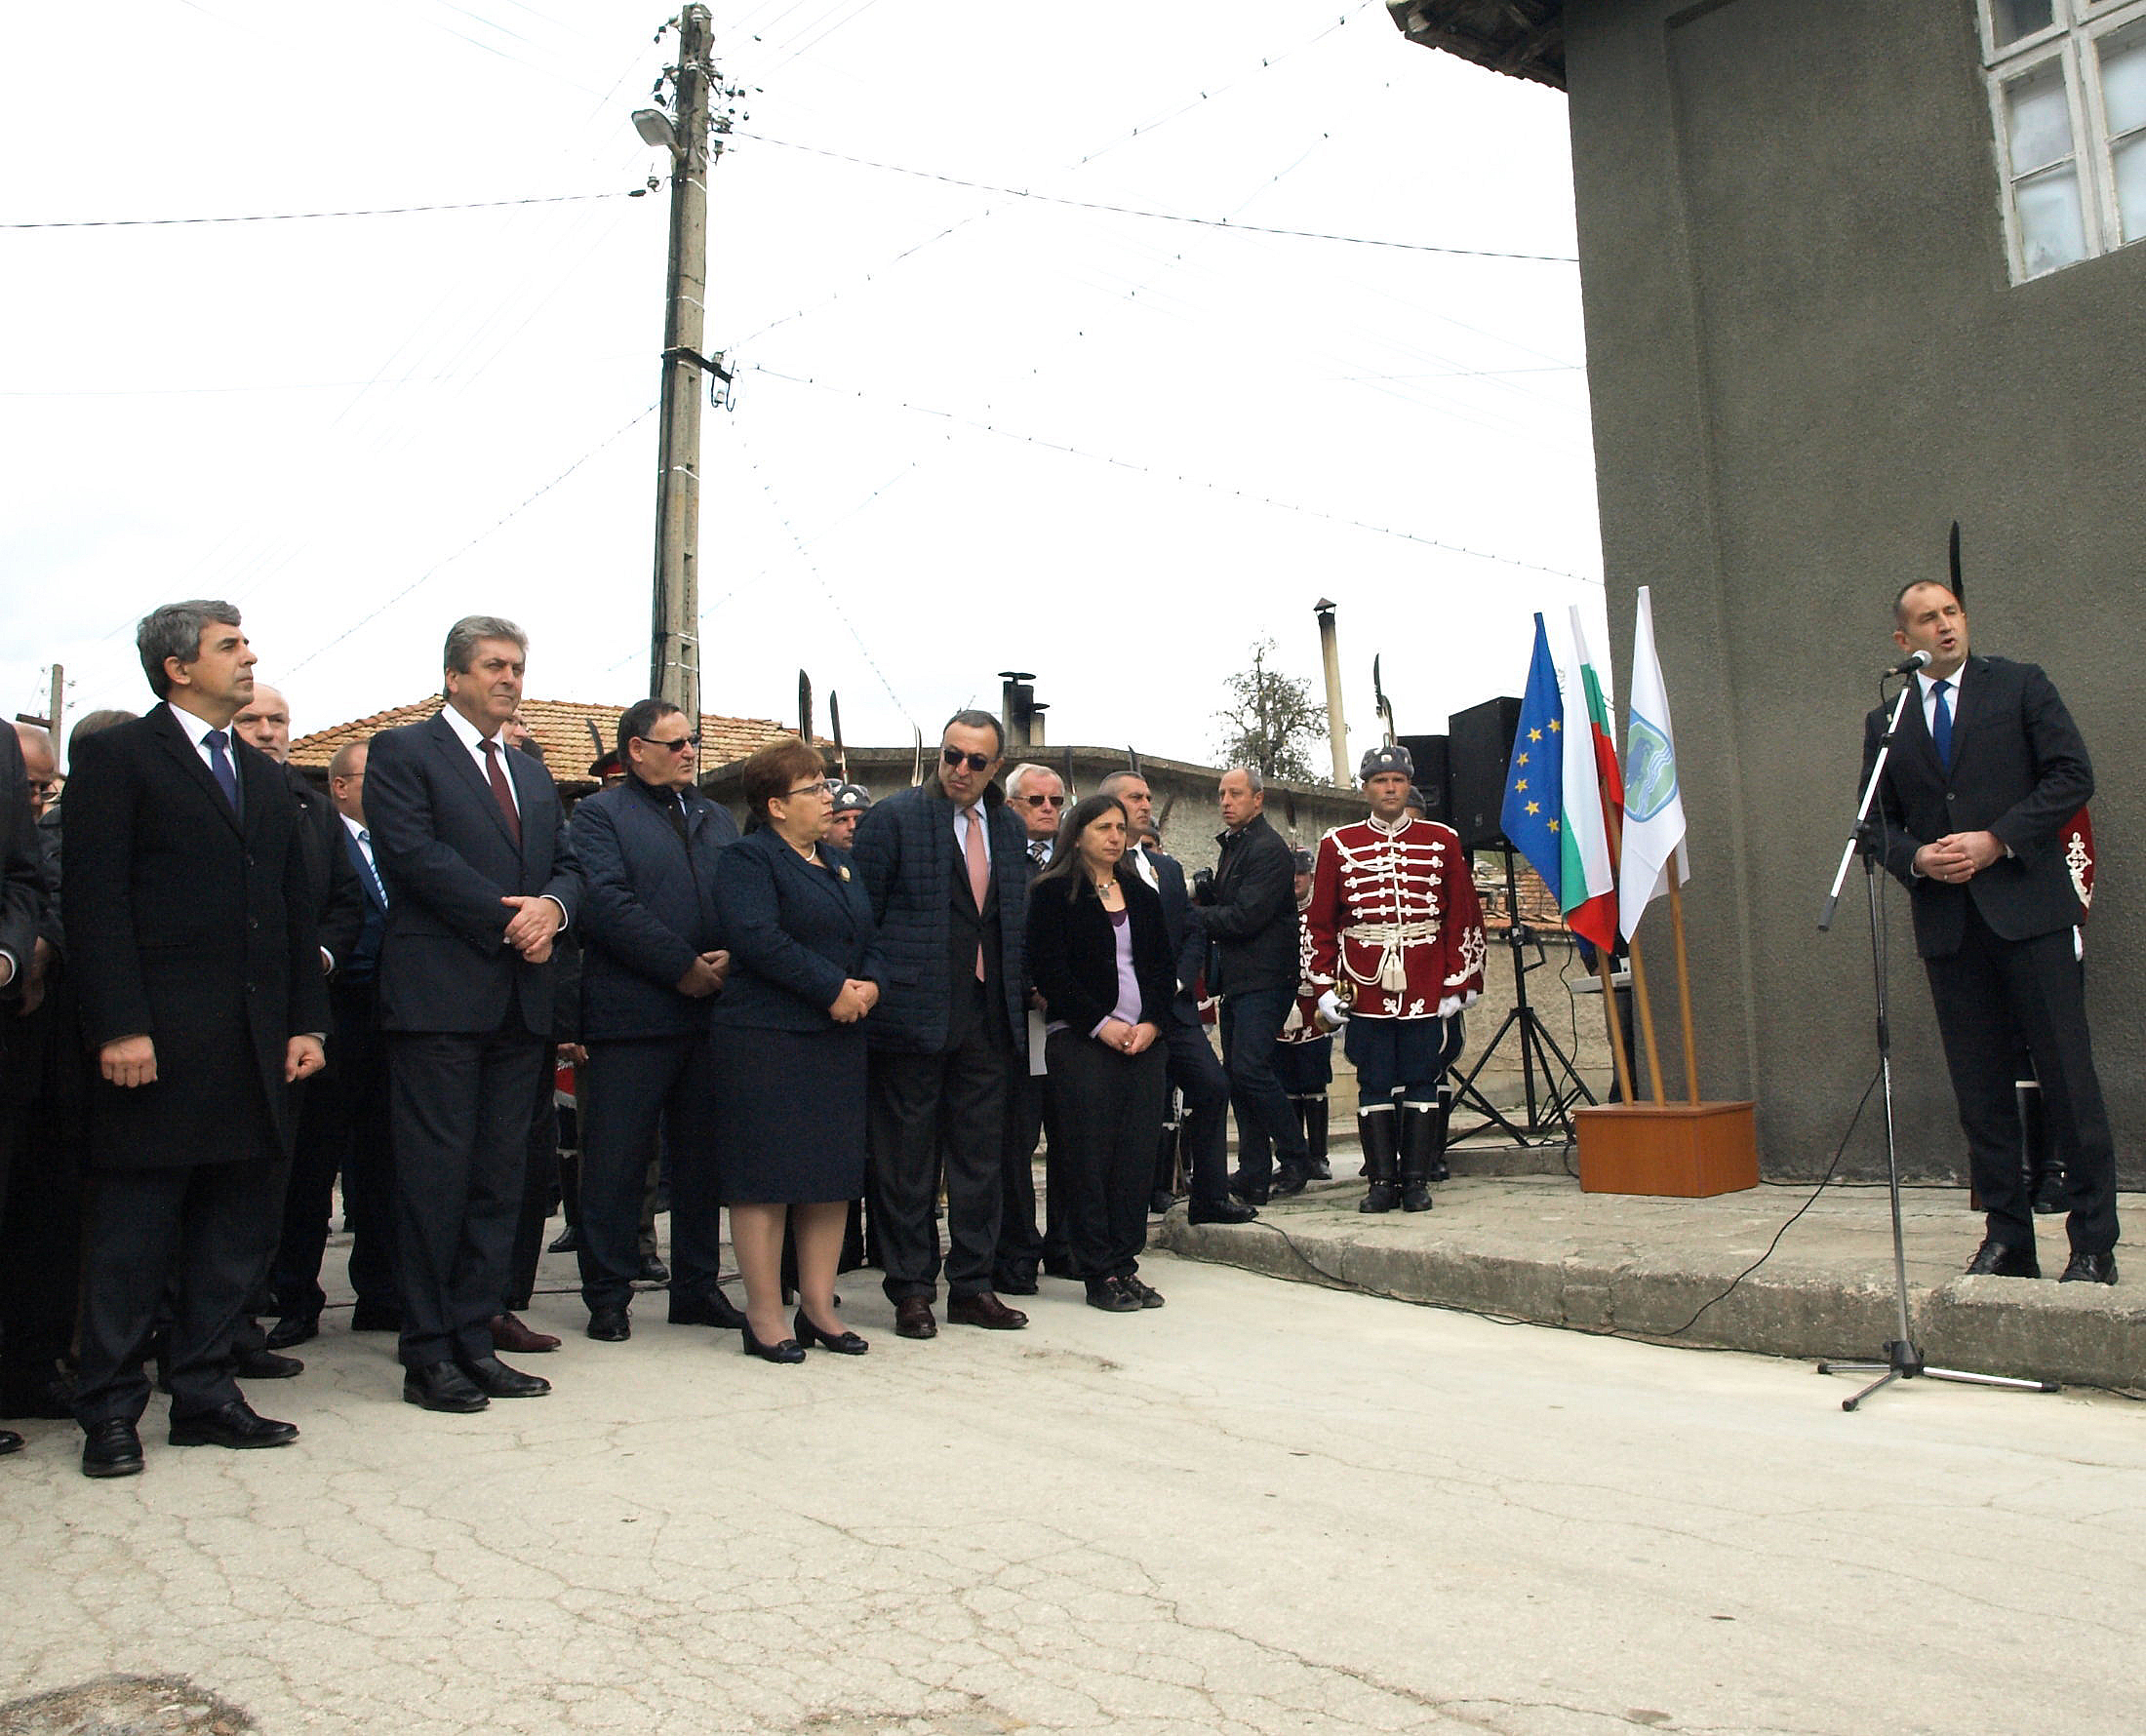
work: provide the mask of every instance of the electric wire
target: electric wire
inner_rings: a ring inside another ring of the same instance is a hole
[[[148,217],[18,221],[0,221],[0,230],[41,230],[233,224],[397,216],[570,204],[645,196],[646,187],[596,192],[344,210]]]

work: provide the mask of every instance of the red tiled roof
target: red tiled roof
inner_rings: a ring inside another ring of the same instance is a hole
[[[625,705],[525,698],[520,712],[542,749],[546,764],[558,783],[568,788],[592,786],[587,768],[615,743],[617,721]],[[325,769],[337,750],[347,742],[367,740],[381,730],[422,721],[440,709],[441,699],[428,697],[297,738],[292,744],[291,763],[301,768]],[[775,737],[790,732],[778,722],[703,714],[701,765],[709,769],[747,756]]]

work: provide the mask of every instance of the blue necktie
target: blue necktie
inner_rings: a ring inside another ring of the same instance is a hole
[[[235,769],[226,752],[228,737],[225,731],[219,730],[207,732],[204,739],[210,751],[210,765],[212,770],[235,815],[240,809],[239,786]]]
[[[1946,695],[1952,684],[1942,679],[1933,683],[1934,708],[1932,730],[1933,741],[1941,766],[1949,770],[1953,729],[1953,714]]]
[[[362,848],[356,852],[359,862],[378,896],[382,909],[386,908],[388,901],[383,883],[369,853],[369,848]],[[370,847],[370,830],[362,828],[356,833],[356,837],[362,846]]]

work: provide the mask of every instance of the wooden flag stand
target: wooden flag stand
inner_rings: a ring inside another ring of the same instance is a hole
[[[1635,933],[1628,947],[1634,998],[1649,1068],[1652,1101],[1637,1101],[1615,1004],[1608,955],[1599,958],[1610,1040],[1624,1101],[1574,1111],[1580,1183],[1585,1192],[1687,1198],[1710,1197],[1758,1186],[1754,1101],[1703,1101],[1698,1092],[1695,1040],[1680,880],[1673,860],[1668,882],[1677,968],[1687,1099],[1674,1104],[1665,1097],[1641,949]],[[1605,802],[1613,872],[1621,865],[1621,825],[1615,804]]]

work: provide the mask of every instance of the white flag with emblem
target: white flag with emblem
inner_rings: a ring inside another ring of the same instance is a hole
[[[1689,876],[1683,847],[1686,831],[1669,706],[1655,649],[1649,587],[1641,586],[1637,598],[1635,647],[1628,677],[1626,752],[1624,757],[1625,809],[1619,880],[1620,932],[1630,938],[1649,902],[1667,891],[1673,863],[1680,887]]]

